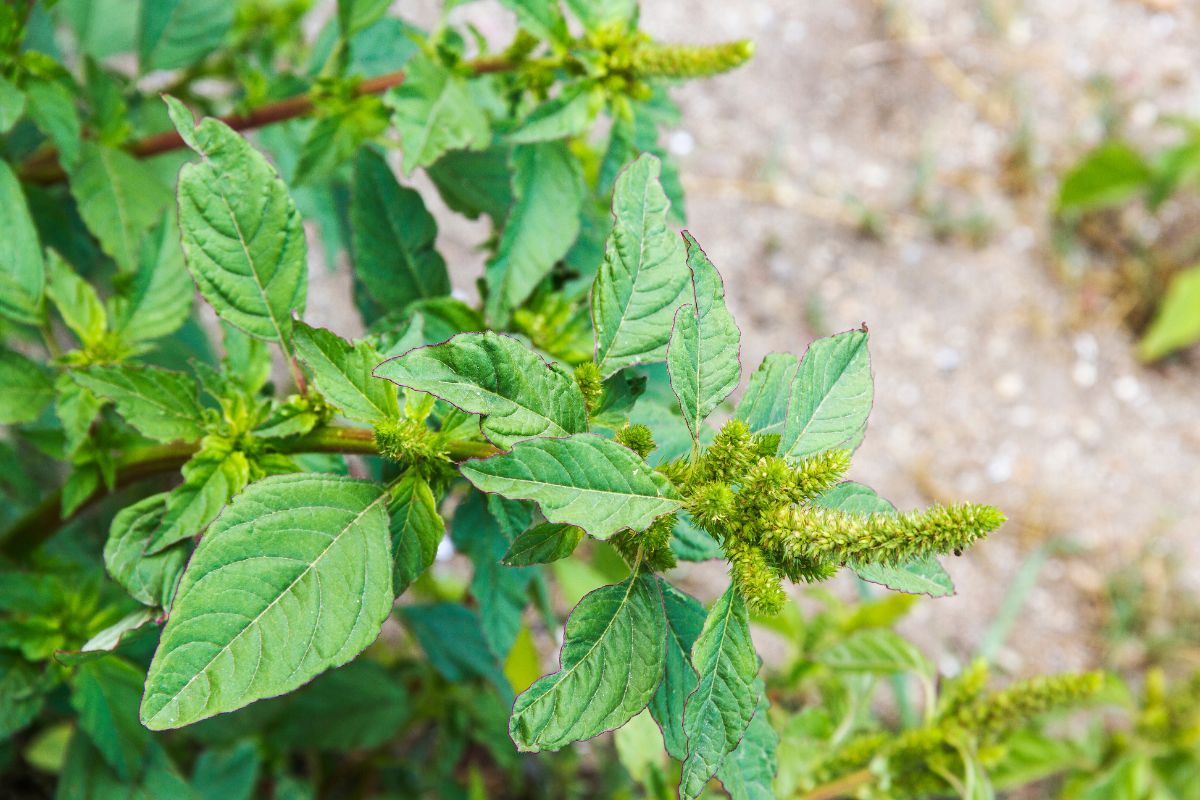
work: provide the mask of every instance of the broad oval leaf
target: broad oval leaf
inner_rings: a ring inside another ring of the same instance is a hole
[[[399,416],[399,407],[394,386],[373,375],[373,370],[382,358],[366,340],[351,344],[327,329],[311,327],[299,321],[294,326],[295,344],[298,355],[311,369],[314,381],[320,393],[350,419],[373,423],[395,419]]]
[[[173,547],[153,555],[147,554],[155,533],[167,508],[167,493],[150,496],[123,509],[114,516],[104,550],[104,562],[109,575],[135,599],[146,606],[169,608],[190,552],[185,546]]]
[[[428,482],[418,474],[409,472],[394,486],[389,507],[390,531],[394,561],[393,572],[393,591],[396,596],[401,595],[435,560],[437,549],[445,534],[445,524],[438,513],[436,501]]]
[[[512,189],[514,201],[505,223],[495,256],[489,262],[486,269],[489,290],[487,305],[488,317],[502,323],[507,322],[512,310],[525,301],[567,253],[578,236],[580,225],[580,207],[585,195],[585,187],[578,161],[564,143],[551,142],[517,147],[512,154]]]
[[[582,82],[566,88],[556,97],[543,103],[531,112],[520,127],[509,136],[508,140],[516,144],[551,141],[581,134],[587,130],[602,103],[602,96],[597,96],[592,82]]]
[[[854,450],[862,441],[873,402],[873,387],[867,343],[869,338],[865,331],[854,330],[814,341],[805,353],[794,381],[778,451],[780,455],[795,459],[832,449]]]
[[[547,363],[513,337],[488,332],[460,334],[439,345],[416,349],[378,365],[373,374],[402,386],[435,395],[468,413],[484,415],[481,426],[484,435],[500,447],[509,447],[522,440],[542,436],[564,436],[585,431],[587,427],[586,407],[577,385],[569,373],[556,363]]]
[[[691,662],[698,678],[697,688],[687,699],[684,709],[683,727],[687,740],[688,753],[683,765],[679,797],[690,800],[699,797],[708,781],[715,775],[726,758],[738,746],[756,710],[758,698],[754,688],[760,660],[750,636],[749,617],[744,600],[735,586],[731,585],[710,609],[701,632],[692,647]]]
[[[755,691],[759,699],[758,706],[739,745],[724,761],[718,773],[718,777],[732,800],[774,800],[777,796],[774,787],[774,780],[777,771],[779,736],[771,726],[768,716],[768,701],[761,679],[756,682]]]
[[[931,555],[895,565],[875,564],[865,564],[854,567],[854,572],[863,580],[881,585],[894,591],[938,597],[953,595],[955,591],[952,579],[937,559]],[[833,509],[863,514],[880,513],[895,513],[895,507],[867,486],[852,482],[845,482],[822,494],[816,502],[820,505]]]
[[[3,390],[0,394],[0,423],[5,425],[34,421],[54,397],[53,385],[45,369],[38,363],[15,351],[0,348],[0,386]]]
[[[178,186],[179,222],[186,262],[202,294],[222,318],[252,336],[289,346],[292,316],[303,315],[307,285],[307,252],[301,217],[277,172],[257,150],[224,123],[208,117],[195,126],[188,110],[174,98],[166,97],[173,122],[188,145],[203,157],[199,163],[187,163],[180,171]]]
[[[839,671],[883,674],[911,672],[923,675],[932,675],[932,665],[915,646],[892,631],[885,629],[870,629],[857,632],[818,655],[816,660]]]
[[[385,492],[374,484],[334,475],[309,473],[269,477],[249,487],[231,503],[205,535],[187,567],[148,674],[141,709],[141,722],[153,730],[175,728],[295,689],[327,669],[347,662],[375,640],[393,602]]]
[[[419,55],[408,61],[404,83],[390,90],[385,101],[393,109],[393,121],[402,143],[404,172],[409,175],[416,168],[430,165],[447,151],[457,149],[483,149],[490,143],[490,128],[487,116],[471,95],[466,79],[425,55]]]
[[[153,366],[93,366],[72,373],[75,382],[102,398],[113,401],[119,414],[132,426],[147,437],[164,442],[199,438],[204,432],[202,425],[204,411],[198,400],[196,383],[191,377],[180,373],[154,367]]]
[[[189,66],[201,59],[221,43],[233,23],[236,5],[227,3],[211,3],[204,0],[156,0],[143,5],[139,20],[138,50],[141,69],[147,71],[154,69],[171,69]]]
[[[373,299],[388,310],[400,311],[416,299],[449,295],[451,285],[445,262],[436,249],[437,225],[418,192],[400,185],[383,156],[368,148],[362,148],[355,163],[350,209],[350,224],[353,241],[353,262],[355,274]]]
[[[670,756],[682,762],[687,756],[687,737],[683,728],[684,710],[687,699],[696,689],[698,679],[691,663],[692,648],[704,627],[707,613],[699,601],[665,581],[660,581],[667,622],[667,641],[663,680],[649,704],[649,710],[661,729],[666,749]]]
[[[667,215],[670,204],[659,182],[661,163],[654,155],[643,154],[618,175],[613,196],[613,229],[606,243],[605,254],[592,289],[591,305],[596,347],[596,360],[605,378],[624,367],[662,360],[665,356],[673,318],[679,306],[686,301],[691,286],[681,239],[667,226]]]
[[[152,743],[152,734],[137,722],[136,711],[144,677],[141,670],[121,658],[110,657],[86,661],[77,667],[72,680],[71,705],[79,713],[79,724],[117,775],[128,782],[137,779],[145,767]]]
[[[632,451],[613,441],[591,434],[577,434],[563,439],[548,438],[528,440],[514,445],[511,452],[482,460],[471,460],[460,465],[460,472],[479,489],[513,499],[529,499],[538,503],[547,520],[577,525],[596,538],[605,539],[623,529],[643,530],[659,517],[682,506],[669,479],[654,470]]]
[[[148,549],[148,553],[157,553],[184,539],[198,535],[214,520],[231,498],[250,482],[250,464],[245,453],[234,449],[226,441],[213,438],[205,441],[203,448],[182,467],[183,483],[173,489],[166,497],[166,508]]]
[[[667,351],[667,362],[672,388],[693,438],[698,440],[702,424],[709,414],[737,387],[741,375],[740,354],[740,331],[725,304],[724,285],[718,272],[694,238],[686,230],[683,234],[687,247],[687,264],[692,276],[693,303],[681,307],[677,312]]]
[[[666,620],[658,579],[644,572],[621,583],[596,590],[583,598],[566,623],[559,671],[538,680],[515,701],[509,725],[510,735],[520,751],[554,750],[622,725],[647,706],[662,678],[665,655]]]
[[[748,386],[736,408],[735,416],[745,422],[752,432],[760,434],[782,434],[787,415],[787,411],[794,381],[799,368],[799,359],[794,355],[787,353],[769,353],[763,360],[760,365],[751,375]]]
[[[39,324],[43,315],[45,268],[39,238],[18,179],[6,162],[0,159],[0,228],[4,233],[0,238],[0,314],[20,323]]]
[[[194,286],[185,265],[174,209],[163,215],[161,224],[142,239],[137,270],[128,286],[118,295],[111,300],[114,331],[130,342],[150,341],[172,334],[182,326],[190,314],[194,295]]]

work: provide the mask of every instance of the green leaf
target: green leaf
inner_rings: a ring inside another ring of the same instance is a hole
[[[362,340],[352,344],[324,328],[313,328],[301,322],[294,325],[295,347],[300,357],[310,368],[314,382],[322,395],[350,419],[373,423],[399,418],[400,413],[395,388],[382,379],[373,376],[372,371],[383,359],[369,342]]]
[[[660,581],[667,622],[667,640],[663,679],[649,704],[649,710],[662,731],[666,751],[674,758],[682,762],[687,756],[687,737],[683,725],[686,699],[696,690],[698,679],[691,662],[692,649],[704,626],[707,615],[699,601],[665,581]]]
[[[932,674],[933,667],[915,646],[889,629],[871,629],[856,632],[818,655],[816,660],[836,670],[848,672],[863,672],[883,674],[910,672],[927,676]]]
[[[131,271],[138,266],[142,236],[161,219],[163,212],[172,202],[171,192],[159,180],[157,174],[143,162],[121,150],[86,141],[83,146],[81,160],[70,175],[70,187],[82,218],[99,242],[105,253],[112,257],[120,269]]]
[[[248,334],[289,347],[292,315],[303,315],[307,285],[307,255],[302,220],[277,172],[249,143],[220,121],[208,117],[195,127],[188,109],[169,96],[167,100],[173,122],[187,143],[204,159],[184,165],[180,172],[178,186],[179,220],[184,251],[188,266],[202,294],[222,318]]]
[[[112,329],[128,342],[149,341],[170,335],[180,328],[191,314],[194,286],[185,266],[175,214],[173,210],[165,214],[160,225],[143,239],[137,269],[132,280],[114,300],[111,309]]]
[[[438,546],[445,534],[445,525],[438,513],[436,500],[427,480],[410,471],[394,486],[389,508],[391,540],[394,560],[393,579],[394,595],[399,596],[434,563]]]
[[[474,102],[466,79],[422,54],[411,59],[407,66],[405,83],[388,91],[386,101],[393,111],[393,121],[402,143],[404,172],[409,175],[417,167],[429,166],[449,150],[462,149],[480,150],[488,146],[490,138],[490,126],[484,110]]]
[[[55,653],[55,657],[60,663],[71,665],[94,659],[103,658],[128,642],[133,641],[151,632],[149,627],[157,616],[155,610],[150,608],[142,608],[123,617],[116,622],[95,634],[76,651],[60,651]]]
[[[599,31],[610,26],[627,27],[635,20],[638,14],[638,6],[636,0],[566,0],[566,4],[587,30],[591,32]]]
[[[732,584],[710,609],[701,632],[692,647],[691,662],[698,676],[697,688],[687,699],[684,707],[683,728],[687,738],[688,752],[683,765],[680,789],[680,798],[697,798],[731,752],[738,746],[755,711],[758,701],[754,685],[760,661],[750,636],[749,618],[744,599]]]
[[[676,510],[681,504],[669,479],[653,470],[636,454],[616,442],[590,434],[578,434],[562,439],[532,439],[514,445],[511,452],[486,459],[468,461],[459,466],[461,473],[479,489],[513,499],[529,499],[537,502],[548,521],[577,525],[596,538],[605,539],[623,529],[643,530],[658,517]]]
[[[508,148],[494,147],[483,151],[455,150],[442,155],[427,171],[442,199],[451,209],[471,219],[477,219],[482,213],[490,216],[497,229],[503,225],[513,201],[511,192]]]
[[[295,693],[269,702],[284,706],[284,713],[267,729],[267,737],[274,745],[299,749],[316,748],[327,752],[379,747],[396,736],[409,714],[410,706],[408,695],[399,679],[378,664],[363,658],[329,671]]]
[[[863,580],[884,586],[895,591],[913,594],[925,594],[934,598],[954,595],[954,584],[944,568],[932,555],[895,565],[869,564],[855,566],[854,571]],[[830,508],[859,514],[886,513],[895,513],[895,507],[868,487],[857,483],[845,482],[822,494],[817,500],[817,504]]]
[[[514,202],[507,219],[494,258],[489,261],[486,270],[488,285],[487,309],[489,317],[502,322],[507,321],[511,310],[523,303],[566,254],[578,235],[580,224],[580,209],[585,189],[578,161],[562,142],[515,147],[512,158],[512,187]]]
[[[227,3],[211,3],[204,0],[157,0],[142,4],[138,37],[139,62],[142,71],[172,69],[189,66],[201,60],[221,44],[231,27],[234,20],[236,5]]]
[[[696,526],[685,512],[681,511],[672,532],[671,549],[679,560],[688,561],[701,561],[724,558],[723,550],[714,537],[706,531]]]
[[[666,226],[669,203],[658,181],[662,163],[655,157],[645,153],[624,170],[617,179],[613,199],[614,226],[606,244],[605,257],[598,271],[591,298],[592,315],[596,340],[596,359],[605,378],[626,366],[664,360],[675,311],[689,297],[690,281],[681,239]]]
[[[566,22],[558,6],[557,0],[502,0],[502,4],[516,13],[519,25],[540,39],[557,42],[568,42],[569,38]]]
[[[398,612],[426,653],[432,666],[447,680],[458,683],[474,677],[488,681],[504,696],[511,698],[511,689],[498,661],[486,642],[478,614],[458,603],[439,603],[435,604],[401,606]]]
[[[105,308],[92,285],[77,275],[73,269],[54,251],[48,249],[45,263],[47,271],[46,295],[51,299],[66,324],[76,335],[84,346],[96,345],[103,339],[107,326],[107,316]]]
[[[667,362],[672,388],[694,439],[698,440],[702,423],[738,385],[741,373],[740,356],[740,331],[725,304],[724,286],[719,273],[692,236],[686,230],[683,234],[687,249],[687,259],[693,291],[693,303],[681,306],[676,314],[667,353]]]
[[[192,777],[192,785],[202,800],[251,800],[258,781],[260,762],[257,743],[251,741],[244,741],[226,750],[208,749],[201,753],[196,761]]]
[[[168,494],[163,493],[150,496],[119,511],[113,519],[104,549],[104,562],[109,575],[137,601],[151,607],[169,608],[190,553],[189,549],[182,546],[172,547],[152,555],[147,553],[167,509]]]
[[[0,76],[0,134],[7,133],[20,119],[24,115],[26,101],[24,93],[19,89],[17,85]]]
[[[749,384],[736,409],[735,416],[745,422],[752,432],[763,434],[782,434],[787,417],[787,409],[793,386],[799,367],[799,358],[787,353],[769,353],[750,377]]]
[[[132,426],[147,437],[163,442],[197,439],[205,433],[202,424],[204,411],[198,400],[195,380],[184,374],[154,367],[129,365],[125,366],[95,366],[75,371],[73,375],[75,381],[98,396],[114,402],[120,415]]]
[[[0,160],[0,228],[5,232],[0,238],[0,313],[16,322],[33,325],[39,324],[42,318],[45,271],[39,238],[20,184],[7,162]]]
[[[35,124],[58,148],[59,161],[69,172],[80,158],[82,128],[75,102],[76,95],[63,81],[48,79],[38,79],[28,82],[25,87],[27,100],[26,113]]]
[[[182,467],[183,483],[170,492],[167,497],[165,510],[147,551],[152,554],[161,552],[178,542],[200,534],[217,516],[233,496],[242,490],[250,481],[250,464],[244,452],[232,449],[228,442],[206,438],[203,448]]]
[[[56,400],[55,405],[55,413],[62,425],[64,437],[64,454],[73,454],[86,440],[89,434],[91,424],[105,403],[90,391],[77,383],[70,372],[62,372],[55,381]]]
[[[1175,274],[1172,278],[1161,303],[1148,329],[1138,344],[1138,356],[1145,361],[1155,361],[1175,350],[1188,346],[1200,340],[1200,264]]]
[[[584,530],[576,526],[556,523],[542,523],[523,532],[515,538],[502,558],[503,563],[510,566],[522,566],[549,563],[571,555],[585,535]]]
[[[792,390],[778,452],[787,458],[798,459],[831,449],[855,449],[862,441],[873,402],[873,387],[867,343],[868,339],[866,332],[855,330],[816,340],[810,345],[801,362]]]
[[[0,390],[0,424],[8,425],[33,421],[38,418],[54,396],[54,389],[48,373],[42,365],[14,351],[0,349]]]
[[[353,237],[355,273],[373,299],[388,309],[400,310],[416,299],[449,295],[451,285],[445,262],[436,249],[437,225],[418,193],[399,184],[383,156],[365,147],[360,152],[355,164],[350,210],[350,224]]]
[[[483,415],[481,431],[497,445],[505,448],[524,439],[541,436],[563,436],[587,430],[587,417],[582,395],[570,374],[556,363],[547,363],[513,337],[489,332],[461,334],[440,345],[416,349],[378,365],[373,374],[402,386],[437,396],[468,413]]]
[[[755,693],[759,699],[757,708],[739,745],[722,764],[718,777],[733,800],[773,800],[777,797],[773,785],[777,769],[779,737],[770,724],[768,713],[769,702],[760,679],[755,685]]]
[[[508,137],[508,141],[517,144],[553,141],[582,134],[588,129],[599,107],[592,85],[585,81],[566,88],[556,97],[543,103],[531,112],[522,125]]]
[[[391,4],[391,0],[337,0],[337,17],[342,36],[347,39],[373,24],[385,15]]]
[[[77,668],[72,682],[71,703],[79,715],[79,724],[121,780],[129,781],[139,777],[149,757],[151,734],[138,721],[137,710],[144,679],[143,672],[117,656],[85,662]]]
[[[44,683],[40,669],[13,651],[2,650],[0,654],[0,744],[24,728],[34,720],[41,711],[44,701]]]
[[[1059,191],[1058,204],[1060,213],[1080,212],[1118,205],[1149,188],[1153,175],[1150,167],[1138,152],[1127,144],[1119,141],[1110,141],[1095,149],[1063,177]]]
[[[158,742],[150,741],[144,771],[127,782],[118,776],[109,766],[90,738],[78,730],[71,738],[59,779],[56,797],[73,800],[112,800],[130,798],[134,800],[193,800],[196,796]]]
[[[642,573],[590,593],[573,610],[566,624],[559,671],[538,680],[515,700],[508,730],[519,751],[555,750],[575,741],[587,739],[623,724],[645,708],[663,677],[665,654],[666,621],[659,581],[652,575]]]
[[[376,638],[392,604],[388,527],[384,504],[386,496],[373,484],[333,475],[311,473],[269,477],[245,489],[206,532],[188,565],[147,677],[141,712],[142,723],[153,730],[175,728],[243,706],[255,700],[291,691],[327,669],[348,662]]]

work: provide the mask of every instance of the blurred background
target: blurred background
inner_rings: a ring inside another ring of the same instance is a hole
[[[832,3],[763,0],[735,3],[652,0],[643,5],[642,26],[656,38],[699,44],[748,37],[758,49],[748,66],[675,92],[682,119],[665,143],[682,168],[689,226],[725,277],[743,334],[744,376],[770,350],[799,352],[812,338],[869,324],[877,403],[850,477],[873,486],[902,509],[965,498],[999,505],[1011,521],[996,537],[947,564],[958,595],[918,604],[900,627],[951,674],[982,650],[1009,674],[1168,663],[1185,672],[1200,666],[1200,349],[1184,347],[1149,363],[1137,348],[1176,274],[1200,261],[1191,172],[1158,208],[1148,211],[1129,160],[1140,154],[1145,170],[1191,141],[1186,120],[1200,116],[1200,7],[1184,0],[854,0]],[[439,207],[440,246],[461,289],[471,288],[485,257],[475,249],[484,231]],[[506,41],[512,17],[490,1],[454,10],[495,41]],[[697,593],[706,598],[725,584],[713,565],[682,565]],[[424,0],[403,10],[420,21],[435,22],[441,4]],[[1113,142],[1123,143],[1126,160],[1088,157]],[[1063,196],[1064,179],[1083,171],[1075,198]],[[1200,297],[1187,317],[1200,322]]]

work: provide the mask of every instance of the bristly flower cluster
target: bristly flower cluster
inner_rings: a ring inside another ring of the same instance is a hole
[[[775,454],[779,436],[753,434],[744,422],[734,419],[724,425],[711,445],[695,461],[678,461],[662,468],[680,490],[691,518],[720,542],[731,565],[733,579],[752,608],[764,613],[778,613],[785,600],[781,579],[811,582],[827,579],[841,566],[902,563],[922,556],[958,552],[1000,527],[1005,518],[997,509],[987,505],[960,504],[901,514],[857,514],[819,506],[819,497],[837,485],[850,465],[850,452],[832,449],[792,462]]]

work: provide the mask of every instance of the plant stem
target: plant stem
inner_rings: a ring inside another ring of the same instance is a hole
[[[803,800],[834,800],[838,798],[849,797],[857,789],[872,780],[875,775],[868,769],[863,769],[822,785],[805,795]]]
[[[19,561],[26,558],[67,523],[103,498],[108,492],[103,488],[98,488],[69,515],[62,515],[62,490],[55,490],[0,535],[0,555]],[[153,446],[132,452],[118,461],[113,492],[152,477],[178,471],[200,448],[200,441]],[[276,443],[276,451],[287,454],[314,453],[330,453],[378,455],[372,429],[335,426],[326,426],[294,439]],[[490,443],[475,441],[452,441],[447,444],[447,455],[454,462],[492,455],[498,451]]]
[[[314,110],[314,104],[308,93],[260,106],[244,114],[232,114],[221,117],[220,121],[237,131],[250,130],[308,115]],[[19,171],[21,180],[41,184],[52,184],[65,180],[66,174],[59,161],[57,148],[46,148],[24,164]],[[185,143],[177,131],[166,131],[130,142],[124,149],[137,158],[148,158],[185,147]],[[405,74],[402,70],[363,80],[356,89],[356,95],[379,94],[404,82]],[[467,61],[467,66],[477,75],[508,71],[516,66],[509,60],[501,56]]]

